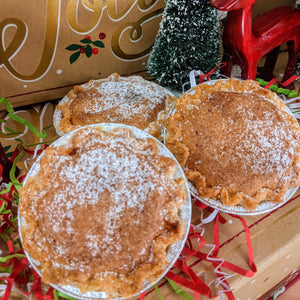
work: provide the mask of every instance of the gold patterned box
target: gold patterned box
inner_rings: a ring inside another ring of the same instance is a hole
[[[0,17],[0,96],[7,98],[14,107],[61,98],[76,84],[80,84],[91,79],[104,78],[114,72],[124,75],[145,72],[147,59],[158,30],[162,12],[165,4],[164,0],[68,0],[45,0],[41,1],[27,0],[21,1],[11,0],[1,4]],[[3,111],[5,106],[0,106]]]

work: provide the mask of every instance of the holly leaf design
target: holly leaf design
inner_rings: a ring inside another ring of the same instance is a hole
[[[9,149],[10,149],[11,145],[7,145],[9,146],[4,146],[3,148],[6,153]]]
[[[70,56],[70,62],[71,64],[75,62],[79,57],[80,55],[80,51],[78,51],[74,53]]]
[[[80,40],[81,43],[88,44],[93,42],[89,39],[84,39]]]
[[[89,44],[88,46],[87,44],[85,53],[87,57],[90,57],[92,54],[92,48]]]
[[[98,40],[97,40],[93,42],[94,45],[101,48],[105,48],[104,43],[102,41]]]
[[[7,157],[10,158],[11,158],[11,157],[13,153],[13,151],[7,152],[10,150],[11,146],[12,145],[7,145],[9,146],[4,146],[3,148],[5,152]]]
[[[72,51],[77,50],[78,50],[83,46],[76,44],[73,44],[69,45],[67,48],[66,46],[66,50]]]

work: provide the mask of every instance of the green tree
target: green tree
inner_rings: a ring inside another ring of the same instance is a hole
[[[154,79],[161,84],[176,89],[181,89],[183,84],[189,81],[189,72],[192,70],[200,70],[206,73],[221,62],[221,44],[220,23],[218,19],[218,11],[210,5],[210,0],[168,0],[163,15],[159,30],[149,58],[147,67],[149,72]]]

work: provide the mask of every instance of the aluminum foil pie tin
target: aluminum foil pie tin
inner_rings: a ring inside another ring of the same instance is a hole
[[[191,194],[198,200],[213,208],[217,209],[220,211],[231,214],[238,215],[247,216],[251,216],[263,214],[268,213],[275,210],[283,205],[289,200],[290,200],[297,191],[299,187],[292,188],[288,190],[285,196],[285,200],[281,203],[276,203],[269,201],[263,201],[259,203],[256,209],[252,210],[247,209],[240,205],[230,206],[224,205],[221,201],[209,198],[203,198],[199,197],[198,191],[194,185],[189,181],[189,185]]]
[[[53,115],[53,124],[57,134],[60,136],[62,136],[66,134],[67,133],[59,129],[59,126],[61,121],[63,117],[62,111],[58,108],[56,108]],[[145,80],[143,79],[147,84],[151,85],[156,88],[158,87],[166,94],[173,98],[174,97],[174,92],[169,90],[169,89],[163,87],[154,82]],[[70,100],[67,94],[61,100],[59,103],[60,104],[68,103]],[[82,83],[81,87],[84,88],[88,86],[88,82],[83,84]],[[108,79],[106,78],[102,79],[101,79],[95,80],[99,82],[105,81]],[[120,77],[125,79],[131,77]]]
[[[215,199],[208,198],[204,198],[200,197],[196,188],[192,182],[188,181],[188,186],[189,184],[190,191],[194,198],[213,208],[217,209],[217,210],[231,214],[247,216],[251,216],[263,214],[268,213],[282,206],[293,197],[293,196],[297,191],[299,187],[290,188],[286,193],[284,201],[280,203],[277,203],[269,201],[263,201],[259,203],[256,209],[252,210],[247,209],[240,205],[231,206],[225,205],[219,200]],[[227,79],[222,79],[212,80],[201,83],[202,84],[213,85],[219,81],[226,82],[229,78]],[[186,93],[192,95],[193,95],[197,86],[190,88]],[[286,104],[286,112],[290,114],[293,118],[294,116]],[[176,111],[175,106],[170,113],[170,115],[174,115]],[[164,136],[164,143],[166,143],[166,135],[167,133],[165,129]],[[241,78],[235,78],[238,80],[243,81]],[[278,99],[282,100],[279,96]]]
[[[183,249],[189,230],[191,219],[191,201],[189,187],[184,173],[181,167],[171,152],[159,141],[149,134],[141,130],[134,127],[121,124],[109,123],[102,123],[100,124],[88,125],[80,128],[80,129],[89,127],[100,128],[102,131],[107,132],[117,128],[129,128],[137,139],[142,139],[149,138],[155,140],[161,155],[167,157],[172,158],[176,163],[176,170],[174,175],[174,179],[183,179],[182,188],[185,193],[185,200],[180,209],[179,210],[179,216],[183,223],[184,233],[181,239],[168,247],[167,252],[167,259],[168,263],[160,276],[155,281],[151,282],[145,280],[143,288],[137,293],[129,297],[136,297],[150,288],[160,280],[161,280],[174,264]],[[93,291],[82,293],[80,291],[77,287],[70,285],[57,285],[49,284],[56,289],[69,296],[79,299],[125,299],[127,298],[119,297],[109,298],[109,295],[103,291]],[[75,130],[64,135],[54,142],[51,146],[57,146],[68,145],[73,135],[78,129]],[[28,178],[36,175],[40,168],[39,161],[43,154],[41,154],[30,169],[24,181],[24,185]],[[19,213],[18,218],[19,233],[22,242],[22,230],[26,229],[26,221]],[[30,254],[24,251],[29,261],[38,274],[41,275],[41,271],[37,269],[41,264],[37,261],[31,258]]]

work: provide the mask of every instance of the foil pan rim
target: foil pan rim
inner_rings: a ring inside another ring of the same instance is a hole
[[[252,216],[264,214],[273,211],[282,206],[290,200],[297,191],[299,187],[289,188],[286,194],[284,201],[280,203],[271,202],[266,200],[259,203],[256,209],[252,210],[252,211],[240,205],[230,206],[224,205],[220,200],[209,198],[204,198],[199,196],[198,192],[193,184],[189,181],[188,181],[190,192],[193,196],[193,197],[207,205],[213,208],[223,212],[236,215],[247,216]]]
[[[237,215],[250,216],[258,215],[268,213],[282,206],[292,198],[297,191],[300,186],[288,189],[287,193],[286,193],[284,201],[280,203],[271,202],[266,200],[259,203],[257,208],[252,211],[240,205],[233,206],[229,206],[222,204],[221,200],[217,200],[210,198],[204,198],[200,197],[196,188],[190,180],[188,180],[190,191],[193,197],[211,207],[227,213],[233,214]],[[229,80],[231,78],[221,79],[216,79],[203,82],[198,85],[204,84],[213,85],[218,82],[222,81],[224,82]],[[289,108],[279,96],[277,98],[285,104],[285,111],[296,119],[295,117]],[[194,95],[197,85],[191,88],[184,93]],[[167,132],[165,128],[164,132],[163,139],[164,144],[166,144],[166,140]],[[174,106],[170,112],[170,116],[176,113],[176,109]],[[234,78],[240,81],[244,81],[243,79],[239,78]],[[260,88],[263,89],[263,87]]]
[[[59,108],[56,107],[53,114],[53,125],[56,131],[56,132],[60,137],[66,134],[67,133],[59,129],[59,125],[63,117],[62,112]],[[140,76],[134,76],[136,77],[140,77],[145,81],[151,85],[155,87],[159,87],[165,93],[172,97],[175,97],[174,93],[165,87],[161,86],[155,82],[147,80]],[[61,104],[66,103],[70,100],[68,96],[68,94],[66,94],[59,102],[58,104]],[[109,78],[103,78],[101,79],[94,80],[100,82],[105,81]],[[88,82],[84,83],[79,86],[83,87],[87,86]],[[129,77],[121,76],[121,79],[131,78]],[[114,123],[117,124],[122,124],[120,123]],[[83,127],[85,126],[81,126],[79,127]]]
[[[184,233],[181,239],[169,246],[167,257],[168,263],[160,276],[152,282],[146,282],[143,288],[135,294],[128,297],[108,297],[108,293],[101,291],[93,291],[84,293],[80,293],[79,289],[71,285],[62,286],[62,285],[49,284],[49,285],[67,295],[73,297],[84,300],[93,299],[100,299],[121,300],[136,297],[150,288],[162,279],[165,275],[172,267],[179,256],[183,248],[189,232],[189,228],[191,220],[191,213],[192,209],[191,200],[191,195],[186,177],[180,165],[174,156],[166,146],[150,134],[138,128],[127,125],[116,123],[100,123],[98,124],[86,125],[64,135],[52,143],[51,146],[61,146],[66,145],[76,131],[81,130],[85,128],[96,127],[108,132],[113,129],[118,128],[129,128],[136,138],[150,138],[156,141],[161,155],[172,158],[176,163],[176,173],[175,178],[180,178],[184,179],[183,188],[185,192],[185,200],[179,211],[184,227]],[[39,169],[39,162],[43,154],[43,152],[37,159],[32,166],[23,182],[24,185],[28,178],[35,175]],[[37,273],[41,276],[41,271],[37,267],[39,266],[39,262],[31,258],[31,256],[24,250],[26,257]],[[20,239],[22,243],[22,236],[21,227],[26,226],[26,220],[18,213],[18,227]]]

